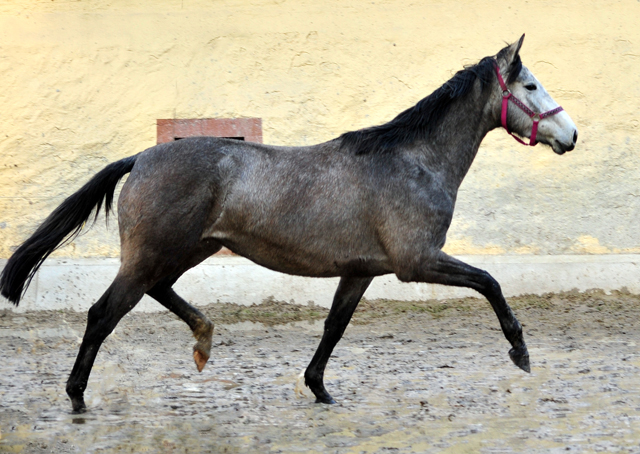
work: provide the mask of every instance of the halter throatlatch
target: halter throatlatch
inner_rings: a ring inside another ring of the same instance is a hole
[[[496,61],[495,66],[497,76],[502,92],[501,123],[508,133],[521,144],[530,146],[534,146],[537,144],[536,137],[540,120],[563,111],[561,106],[543,113],[537,114],[528,107],[520,100],[511,93],[503,79],[497,62]],[[516,136],[512,134],[507,125],[507,117],[509,101],[513,102],[518,107],[529,116],[533,120],[533,124],[530,139],[530,143],[528,144]]]

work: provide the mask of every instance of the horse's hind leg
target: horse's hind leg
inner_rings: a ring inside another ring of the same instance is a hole
[[[121,319],[125,315],[137,304],[144,294],[145,289],[142,285],[126,276],[119,273],[112,284],[102,296],[89,310],[86,330],[73,369],[67,382],[66,391],[72,402],[73,411],[77,413],[85,411],[86,407],[83,397],[92,367],[101,344],[112,331]]]
[[[193,348],[193,356],[199,373],[203,370],[210,355],[214,325],[205,315],[182,298],[171,288],[184,272],[200,263],[208,257],[214,254],[222,248],[220,244],[212,240],[204,240],[192,249],[184,249],[180,257],[174,257],[174,259],[181,259],[182,265],[178,270],[160,281],[146,293],[184,321],[190,328],[197,342]]]
[[[422,270],[420,281],[455,286],[471,288],[477,291],[487,298],[498,318],[503,332],[506,338],[512,346],[509,352],[510,357],[515,364],[526,372],[530,372],[529,354],[524,340],[521,325],[510,308],[503,295],[499,283],[487,272],[471,266],[440,252],[435,263],[429,263],[426,270]]]
[[[373,278],[357,278],[343,277],[340,281],[328,316],[325,322],[324,333],[317,350],[305,372],[305,383],[315,395],[317,403],[334,404],[334,400],[324,387],[323,379],[325,367],[334,348],[342,336],[360,300]]]
[[[193,348],[193,355],[198,371],[201,372],[209,359],[210,355],[214,325],[206,316],[179,296],[175,292],[172,288],[162,284],[158,284],[151,289],[148,294],[188,324],[197,342]]]

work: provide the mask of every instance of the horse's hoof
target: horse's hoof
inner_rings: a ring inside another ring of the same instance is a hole
[[[523,347],[513,348],[509,351],[509,355],[514,364],[526,372],[530,374],[530,363],[529,356],[527,348],[523,345]]]
[[[194,351],[193,355],[196,366],[198,370],[198,372],[202,372],[210,356],[206,354],[200,350],[194,347]]]
[[[331,396],[327,395],[327,396],[321,398],[317,398],[315,402],[315,403],[330,404],[336,404],[336,402]]]
[[[199,323],[197,328],[194,330],[193,334],[197,341],[193,348],[193,355],[198,371],[201,372],[205,366],[210,356],[214,326],[211,322],[206,319],[201,323]]]
[[[71,397],[72,407],[72,413],[75,414],[81,414],[86,412],[86,406],[83,397]]]

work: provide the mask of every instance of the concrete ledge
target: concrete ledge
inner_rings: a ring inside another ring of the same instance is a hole
[[[458,258],[474,266],[487,270],[499,281],[506,296],[578,290],[601,289],[607,292],[624,289],[636,294],[640,293],[640,254],[626,255],[510,256],[459,256]],[[246,305],[260,303],[268,298],[303,304],[311,302],[329,308],[339,278],[304,278],[277,273],[256,265],[241,257],[229,256],[210,258],[184,275],[175,286],[177,292],[196,306],[219,302],[228,302]],[[103,259],[50,259],[42,266],[18,308],[1,299],[0,307],[18,311],[71,309],[84,312],[101,296],[117,273],[120,259]],[[392,275],[376,277],[364,297],[370,299],[416,300],[453,298],[478,295],[474,291],[437,285],[402,283]],[[151,311],[164,310],[161,306],[146,295],[135,311]],[[0,260],[0,267],[4,267],[6,260]]]

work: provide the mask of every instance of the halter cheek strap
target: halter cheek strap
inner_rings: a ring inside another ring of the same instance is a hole
[[[560,106],[556,108],[540,114],[536,113],[528,107],[520,100],[511,93],[503,79],[498,65],[496,61],[495,66],[497,76],[502,92],[501,123],[510,135],[520,143],[524,145],[533,146],[537,144],[536,138],[538,129],[539,122],[545,118],[556,114],[564,110]],[[530,143],[526,144],[523,140],[512,134],[507,125],[507,118],[509,101],[513,102],[518,107],[530,117],[533,121],[532,129],[530,139]]]

